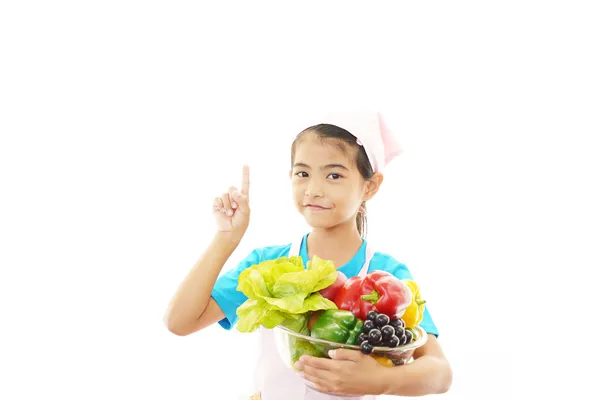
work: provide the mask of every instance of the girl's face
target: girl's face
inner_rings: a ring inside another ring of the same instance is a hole
[[[367,200],[366,195],[367,182],[362,177],[356,166],[357,149],[347,149],[347,155],[337,146],[338,142],[333,139],[322,140],[312,133],[306,133],[296,144],[294,163],[290,172],[295,205],[311,227],[316,228],[329,228],[348,221],[354,223],[356,214],[363,200]]]

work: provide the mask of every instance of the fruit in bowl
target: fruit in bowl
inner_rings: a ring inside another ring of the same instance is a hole
[[[295,369],[294,365],[302,355],[307,355],[324,358],[329,358],[328,354],[329,350],[342,349],[355,350],[370,355],[382,365],[390,367],[406,364],[411,359],[415,349],[425,344],[427,340],[427,334],[422,327],[410,328],[405,328],[401,319],[390,320],[387,315],[375,312],[370,312],[367,319],[364,323],[349,312],[341,310],[325,310],[313,323],[310,335],[303,334],[282,326],[277,326],[274,331],[278,352],[283,361],[288,367]]]

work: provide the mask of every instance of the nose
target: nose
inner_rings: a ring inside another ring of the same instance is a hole
[[[317,180],[313,179],[311,179],[307,185],[306,188],[305,193],[305,197],[313,198],[322,197],[323,197],[323,190],[322,186]]]

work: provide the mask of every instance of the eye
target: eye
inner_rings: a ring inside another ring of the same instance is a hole
[[[341,178],[342,177],[341,175],[336,173],[331,173],[333,174],[329,174],[328,177],[332,177],[332,179],[336,180]]]
[[[303,177],[303,178],[308,176],[308,174],[306,172],[302,171],[298,172],[294,175],[301,177]]]

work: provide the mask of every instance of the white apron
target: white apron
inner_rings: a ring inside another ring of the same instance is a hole
[[[259,356],[258,363],[255,375],[255,389],[261,393],[261,400],[376,400],[375,396],[365,396],[353,397],[328,395],[319,392],[307,386],[302,378],[297,373],[284,364],[278,353],[274,336],[272,330],[261,327],[259,335]],[[373,253],[367,242],[366,257],[366,261],[358,275],[362,277],[366,276]],[[300,255],[300,250],[301,240],[293,243],[288,256],[295,256]]]

